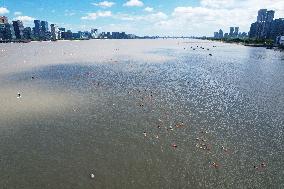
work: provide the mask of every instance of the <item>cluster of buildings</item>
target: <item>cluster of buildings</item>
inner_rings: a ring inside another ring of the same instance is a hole
[[[105,39],[133,39],[137,38],[137,36],[132,34],[127,34],[124,32],[103,32],[99,34],[98,38]]]
[[[274,19],[275,11],[272,10],[262,9],[258,11],[257,21],[256,22],[251,24],[249,35],[250,38],[261,39],[270,39],[275,40],[279,38],[284,35],[284,18],[282,18]]]
[[[34,28],[28,27],[24,27],[23,22],[19,20],[15,21],[12,21],[12,25],[8,22],[8,18],[4,16],[0,16],[0,41],[29,41],[33,40],[40,41],[53,41],[60,40],[93,39],[97,38],[104,39],[128,39],[139,38],[132,34],[127,34],[124,32],[104,32],[99,34],[97,29],[93,29],[90,31],[78,31],[77,33],[73,33],[71,30],[67,30],[64,28],[60,28],[54,24],[49,25],[47,21],[34,20]]]
[[[251,24],[250,30],[248,34],[244,32],[239,32],[239,27],[230,27],[230,29],[229,33],[224,33],[221,29],[217,32],[214,32],[214,38],[217,39],[244,38],[259,39],[264,40],[268,39],[273,40],[277,43],[280,44],[284,44],[284,18],[282,18],[274,19],[275,11],[271,10],[264,9],[260,9],[258,12],[257,20],[256,22]]]
[[[219,39],[237,38],[246,38],[248,36],[246,32],[239,32],[239,27],[230,27],[230,29],[229,33],[224,33],[222,29],[219,30],[219,32],[214,32],[214,38]]]
[[[270,39],[275,40],[277,44],[284,45],[284,18],[282,18],[274,19],[275,11],[271,10],[264,9],[260,9],[258,12],[257,20],[256,22],[251,24],[249,35],[250,38],[261,39]]]

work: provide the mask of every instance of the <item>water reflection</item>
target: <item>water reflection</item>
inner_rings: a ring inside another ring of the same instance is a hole
[[[3,108],[0,115],[1,126],[1,163],[0,184],[8,188],[153,188],[244,188],[279,188],[283,182],[283,114],[284,110],[283,97],[283,64],[281,53],[259,48],[248,48],[243,46],[193,41],[189,43],[182,41],[157,41],[148,42],[153,46],[145,48],[140,41],[130,41],[127,47],[124,41],[116,41],[104,45],[109,49],[119,46],[120,50],[105,56],[106,63],[96,62],[89,51],[81,53],[91,55],[90,61],[86,56],[80,63],[79,49],[92,42],[87,42],[72,44],[76,51],[68,50],[74,57],[73,61],[56,63],[56,58],[34,67],[35,62],[31,61],[31,66],[23,70],[2,73],[3,87],[1,94]],[[41,54],[47,52],[48,46],[43,50],[34,49],[27,52]],[[20,103],[16,97],[19,87],[24,91]],[[126,51],[130,46],[135,49],[135,58],[130,52],[128,57]],[[157,58],[152,61],[147,58],[140,58],[143,55]],[[95,179],[90,179],[90,174],[95,174]],[[191,46],[200,46],[193,51]],[[208,47],[213,56],[209,56]],[[35,111],[28,111],[29,107]]]

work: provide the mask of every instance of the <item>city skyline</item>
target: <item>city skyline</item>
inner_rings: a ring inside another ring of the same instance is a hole
[[[212,36],[212,31],[216,31],[220,28],[228,28],[235,25],[239,26],[243,31],[248,32],[250,28],[250,24],[255,21],[255,13],[262,8],[272,9],[276,11],[275,17],[279,18],[284,17],[284,2],[279,0],[265,0],[261,2],[254,0],[244,0],[240,1],[234,0],[194,0],[189,2],[184,0],[176,2],[158,0],[154,2],[147,0],[122,0],[106,1],[84,0],[79,3],[72,1],[65,2],[49,1],[49,2],[30,0],[23,2],[18,2],[17,0],[5,1],[2,0],[0,6],[0,15],[8,16],[10,20],[22,20],[25,26],[33,26],[33,21],[37,19],[42,20],[46,20],[59,26],[71,29],[73,31],[90,31],[91,28],[97,28],[101,31],[125,31],[128,33],[133,33],[139,35],[159,35],[196,36]]]

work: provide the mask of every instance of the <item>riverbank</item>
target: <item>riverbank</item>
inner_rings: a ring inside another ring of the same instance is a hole
[[[252,47],[262,47],[270,49],[276,48],[280,48],[280,46],[276,45],[275,44],[273,40],[268,40],[250,39],[242,39],[238,38],[230,39],[222,39],[206,38],[206,40],[215,41],[217,41],[227,43],[241,44],[242,45]]]

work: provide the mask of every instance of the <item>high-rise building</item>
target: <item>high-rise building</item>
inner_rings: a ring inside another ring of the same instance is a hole
[[[15,33],[16,39],[23,39],[23,35],[24,27],[22,21],[18,20],[17,21],[13,21],[13,25]]]
[[[68,30],[65,32],[60,33],[63,35],[61,36],[63,39],[70,40],[73,38],[73,35],[71,30]]]
[[[214,38],[217,38],[215,39],[219,38],[219,33],[218,32],[214,32]]]
[[[63,39],[64,37],[64,33],[66,29],[64,28],[58,28],[59,32],[58,30],[59,34],[58,38],[59,36],[59,39]]]
[[[49,31],[49,29],[48,22],[46,21],[41,21],[41,39],[44,40],[50,40],[51,35]]]
[[[234,37],[238,37],[239,33],[239,27],[235,27]]]
[[[26,27],[25,29],[24,27],[23,34],[23,38],[26,39],[31,39],[32,35],[32,31],[30,27]]]
[[[0,24],[7,24],[8,22],[8,18],[5,16],[0,16]]]
[[[76,33],[72,33],[72,39],[80,39],[81,37],[81,33],[83,32],[80,31]]]
[[[278,36],[276,39],[276,43],[282,46],[284,46],[284,36]]]
[[[4,38],[5,25],[2,23],[0,23],[0,40],[3,40]]]
[[[224,36],[224,34],[222,30],[220,28],[219,33],[219,38],[223,38]]]
[[[43,33],[45,33],[49,31],[48,22],[46,21],[41,21],[41,29]]]
[[[112,36],[110,32],[107,32],[106,35],[107,38],[112,38]]]
[[[58,27],[54,24],[52,24],[50,25],[51,29],[51,40],[55,41],[58,40],[60,35],[59,36],[59,31]]]
[[[250,28],[249,35],[250,38],[260,38],[260,33],[262,32],[260,32],[262,27],[260,26],[263,25],[259,22],[254,22],[256,23],[252,23]]]
[[[274,19],[275,11],[271,10],[268,11],[267,9],[261,9],[258,11],[257,22],[251,24],[249,35],[250,38],[265,39],[275,39],[277,33],[280,33],[277,28],[279,28],[282,22],[280,20],[276,21],[272,20]]]
[[[33,29],[34,37],[38,39],[40,39],[41,29],[41,21],[39,20],[34,20],[35,27]]]
[[[257,22],[265,22],[266,21],[267,13],[267,9],[261,9],[258,11]]]
[[[14,28],[12,24],[6,23],[5,26],[4,38],[5,40],[9,40],[16,39]]]
[[[98,29],[91,29],[91,37],[94,38],[98,38]]]
[[[272,22],[274,18],[275,12],[276,11],[271,10],[269,11],[267,11],[266,15],[267,13],[266,18],[266,22]]]
[[[230,27],[230,31],[229,36],[232,37],[234,36],[234,30],[235,28],[234,27]]]
[[[15,39],[15,34],[13,26],[11,24],[7,23],[3,24],[5,23],[0,23],[0,38],[3,40],[10,40]]]
[[[280,19],[276,19],[272,22],[271,27],[271,29],[269,33],[269,38],[271,39],[275,39],[279,36],[284,36],[284,18],[278,18]]]

